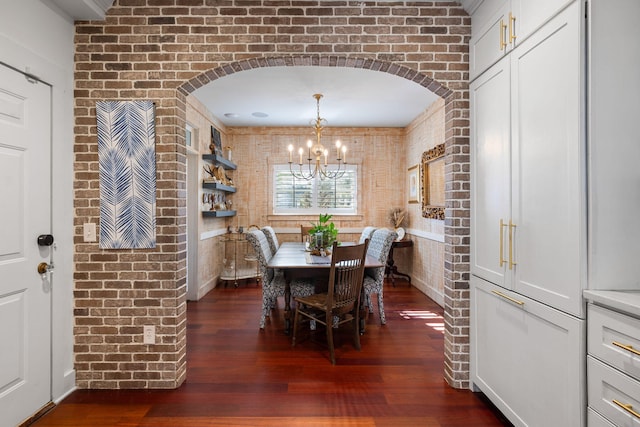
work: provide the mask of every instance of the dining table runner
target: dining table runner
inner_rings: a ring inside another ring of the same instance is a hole
[[[305,253],[305,259],[307,264],[330,264],[331,262],[331,256],[321,256],[313,255],[309,253]]]

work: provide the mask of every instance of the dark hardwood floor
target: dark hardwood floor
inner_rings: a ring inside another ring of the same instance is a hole
[[[319,330],[292,349],[290,337],[283,334],[283,301],[268,321],[264,332],[258,329],[261,300],[261,290],[252,283],[233,288],[216,288],[200,301],[188,303],[188,369],[186,382],[177,390],[77,390],[33,425],[38,427],[53,426],[95,427],[112,426],[196,427],[203,426],[389,426],[438,427],[510,426],[482,395],[449,387],[443,379],[443,328],[442,309],[416,289],[399,280],[395,287],[385,284],[386,326],[380,326],[377,314],[368,316],[366,334],[361,337],[362,351],[354,350],[349,335],[339,331],[336,337],[336,367],[329,362],[323,331]]]

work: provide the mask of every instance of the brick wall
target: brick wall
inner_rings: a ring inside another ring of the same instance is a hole
[[[171,388],[183,383],[186,374],[185,255],[185,157],[184,137],[186,96],[197,88],[220,77],[247,69],[280,65],[320,65],[372,69],[406,78],[426,87],[445,99],[446,146],[445,295],[446,324],[445,377],[456,388],[468,385],[469,173],[468,73],[468,43],[470,19],[457,3],[435,3],[308,1],[116,0],[105,21],[76,24],[75,95],[75,354],[78,386],[82,388]],[[104,99],[153,99],[157,107],[157,248],[153,250],[101,251],[96,244],[82,243],[82,223],[99,221],[98,177],[95,102]],[[142,324],[156,324],[159,342],[154,345],[142,345]]]

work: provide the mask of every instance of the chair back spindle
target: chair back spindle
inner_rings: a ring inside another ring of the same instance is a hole
[[[335,353],[333,341],[333,329],[344,323],[351,323],[355,349],[360,349],[359,328],[360,296],[363,284],[365,261],[369,242],[367,238],[364,243],[352,246],[338,246],[337,242],[333,243],[331,263],[327,293],[311,295],[307,297],[295,298],[298,303],[294,322],[293,339],[292,345],[295,345],[300,322],[303,316],[312,322],[320,323],[325,326],[331,363],[335,365]]]

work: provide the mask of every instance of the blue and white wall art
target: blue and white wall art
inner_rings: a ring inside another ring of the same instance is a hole
[[[101,101],[96,104],[100,190],[100,237],[99,244],[101,249],[156,248],[156,173],[155,150],[155,111],[153,101],[137,101]]]

